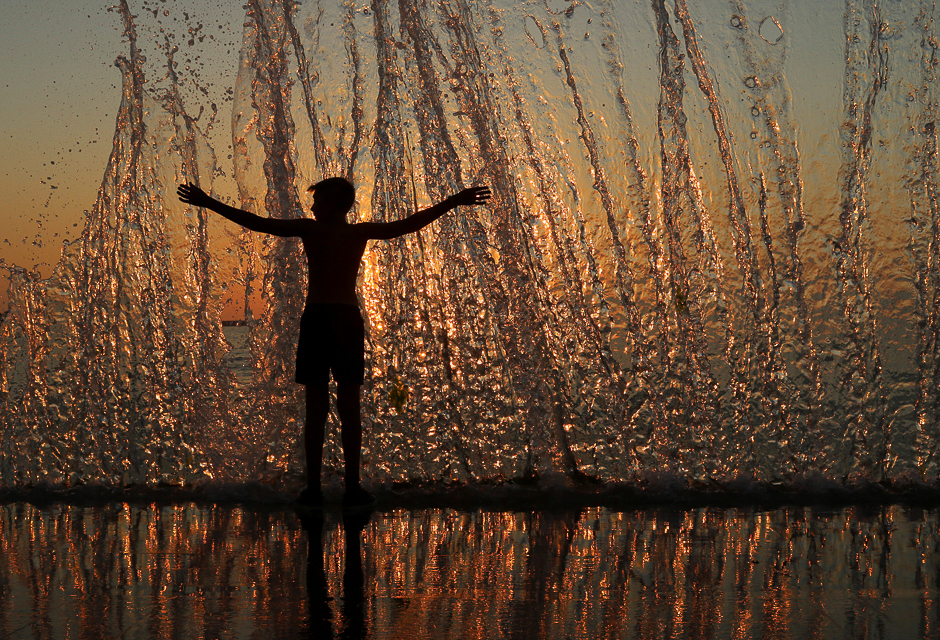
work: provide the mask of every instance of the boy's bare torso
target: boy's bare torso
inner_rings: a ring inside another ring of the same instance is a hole
[[[305,233],[301,236],[308,263],[308,279],[307,304],[320,303],[345,304],[357,306],[356,283],[360,263],[369,239],[359,225],[344,223],[325,223],[308,219],[309,232],[304,228]]]

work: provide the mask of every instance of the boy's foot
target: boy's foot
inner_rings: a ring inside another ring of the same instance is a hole
[[[373,495],[361,488],[361,486],[357,486],[352,488],[347,488],[342,501],[344,509],[364,509],[373,507],[376,503],[376,499]]]
[[[321,491],[316,489],[312,489],[308,487],[302,491],[300,495],[295,501],[298,505],[310,508],[322,508],[323,504],[323,497]]]

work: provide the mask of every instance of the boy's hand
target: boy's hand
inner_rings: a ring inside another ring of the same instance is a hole
[[[180,201],[198,207],[208,207],[214,200],[193,183],[185,184],[179,185],[177,192]]]
[[[491,189],[487,186],[478,186],[465,189],[454,195],[449,198],[450,203],[454,206],[468,206],[484,204],[491,196]]]

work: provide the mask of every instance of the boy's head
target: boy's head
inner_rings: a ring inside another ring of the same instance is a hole
[[[307,191],[313,194],[313,202],[311,209],[317,220],[324,221],[342,220],[353,205],[355,200],[355,189],[349,181],[342,177],[332,177],[323,180],[309,187]]]

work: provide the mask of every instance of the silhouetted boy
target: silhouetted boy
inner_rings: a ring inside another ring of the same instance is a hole
[[[265,218],[218,202],[192,183],[178,186],[178,199],[194,206],[207,208],[250,230],[285,237],[301,237],[308,262],[308,289],[297,351],[296,381],[306,387],[305,449],[307,463],[308,487],[301,495],[300,502],[313,505],[321,504],[320,477],[325,425],[329,409],[329,375],[331,371],[337,387],[337,409],[341,423],[341,436],[345,462],[345,485],[344,506],[368,505],[375,499],[361,488],[359,472],[362,435],[360,415],[360,389],[364,376],[364,330],[355,289],[359,266],[368,240],[389,239],[416,232],[457,206],[484,204],[492,194],[487,186],[466,189],[429,208],[397,221],[382,223],[369,222],[350,224],[344,218],[354,203],[355,193],[353,185],[342,177],[332,177],[311,186],[313,218],[287,219]]]

